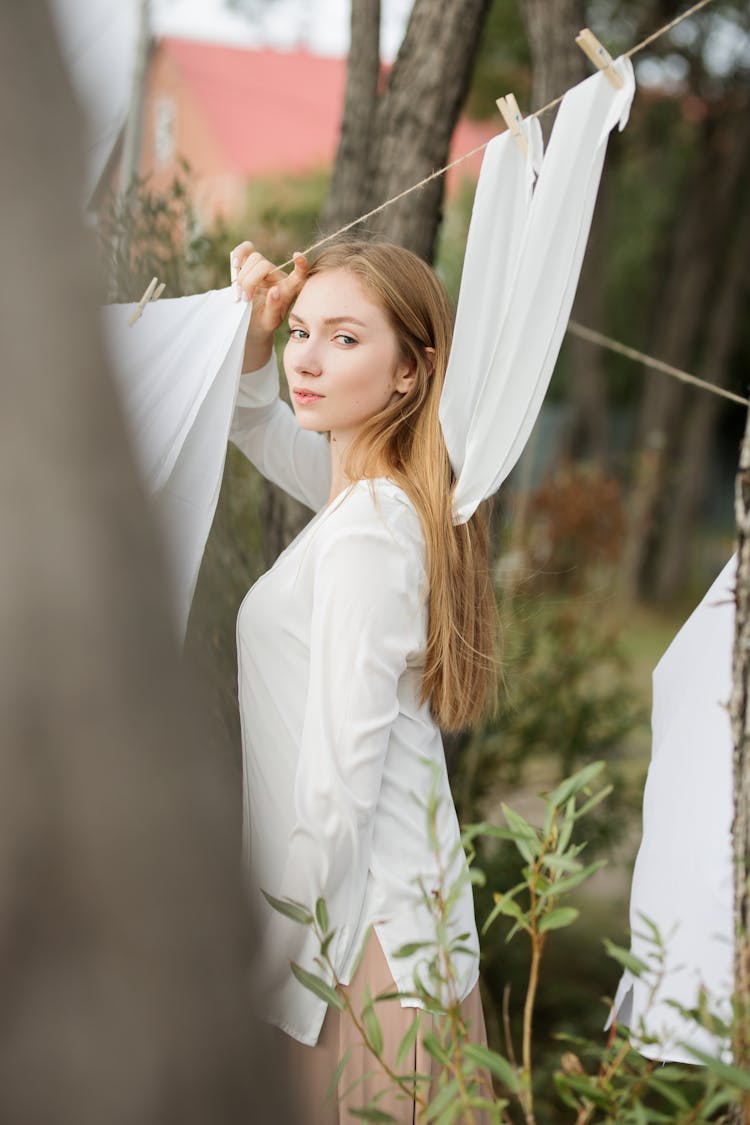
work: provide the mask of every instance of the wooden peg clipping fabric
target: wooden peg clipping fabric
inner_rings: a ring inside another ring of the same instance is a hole
[[[158,285],[159,285],[158,278],[154,276],[137,305],[128,321],[128,326],[133,326],[141,316],[146,305],[151,299],[158,299],[164,288],[164,283],[159,287],[157,296],[154,295]]]
[[[515,97],[511,92],[495,101],[506,124],[512,135],[514,141],[524,157],[528,156],[528,146],[521,125],[523,119]]]
[[[580,48],[599,70],[604,72],[607,78],[614,87],[618,89],[622,88],[624,84],[620,76],[613,67],[613,59],[589,28],[583,28],[576,38],[576,43]]]

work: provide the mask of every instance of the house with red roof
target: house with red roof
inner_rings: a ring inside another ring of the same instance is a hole
[[[191,166],[196,214],[206,224],[221,213],[229,219],[241,209],[249,181],[288,174],[293,176],[332,166],[338,142],[346,79],[346,58],[316,56],[302,49],[291,52],[223,45],[187,39],[166,37],[156,41],[150,55],[145,96],[140,175],[149,177],[154,190],[166,189],[178,171],[181,157]],[[451,159],[483,144],[501,128],[500,123],[461,120],[453,136]],[[482,154],[477,154],[449,174],[448,190],[465,175],[477,178]],[[95,209],[102,185],[113,183],[119,159],[119,145],[114,149],[92,203]]]

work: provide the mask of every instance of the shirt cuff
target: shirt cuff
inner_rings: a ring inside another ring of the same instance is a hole
[[[237,406],[260,407],[271,404],[279,396],[279,374],[276,356],[274,351],[264,366],[252,372],[243,372],[240,378],[237,399]]]

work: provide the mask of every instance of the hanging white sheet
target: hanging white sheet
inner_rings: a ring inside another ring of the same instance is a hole
[[[683,1043],[712,1054],[721,1049],[728,1059],[730,1049],[689,1020],[683,1019],[668,1002],[695,1007],[701,986],[705,988],[711,1004],[725,1020],[729,1018],[733,976],[733,894],[731,832],[732,808],[732,735],[726,706],[730,698],[735,609],[733,594],[737,559],[731,559],[661,659],[653,674],[652,757],[644,793],[643,835],[634,870],[630,906],[633,954],[652,965],[655,951],[642,916],[655,923],[665,944],[664,974],[650,998],[653,972],[637,979],[627,970],[620,981],[615,1002],[621,1020],[631,1028],[637,1048],[647,1057],[695,1063]],[[640,1030],[663,1041],[658,1045],[640,1042]]]
[[[467,522],[481,501],[496,492],[519,458],[537,418],[562,343],[581,268],[610,131],[617,124],[624,129],[636,87],[630,60],[621,58],[614,64],[624,86],[616,90],[601,72],[568,91],[560,107],[533,195],[530,199],[531,175],[507,133],[490,145],[482,169],[472,215],[453,342],[440,409],[440,419],[453,468],[458,478],[454,499],[454,522]],[[526,121],[531,166],[537,163],[541,145],[536,132]],[[510,198],[510,206],[500,205],[499,184]]]
[[[135,306],[131,304],[111,305],[102,310],[104,335],[146,486],[153,497],[171,563],[176,612],[181,635],[185,631],[198,572],[219,495],[231,418],[237,391],[250,308],[246,302],[236,303],[230,287],[193,296],[162,300],[148,305],[133,328],[127,324]]]

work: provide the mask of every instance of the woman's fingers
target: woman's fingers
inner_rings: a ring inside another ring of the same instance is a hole
[[[309,265],[304,255],[296,251],[293,256],[294,267],[291,273],[279,282],[280,297],[285,300],[287,309],[293,300],[299,293],[307,278],[309,271]]]
[[[253,320],[264,331],[276,331],[286,316],[290,306],[299,293],[308,276],[309,266],[303,254],[295,252],[293,256],[293,269],[288,275],[263,256],[250,241],[245,241],[234,248],[230,256],[237,297],[253,302],[255,310]]]

